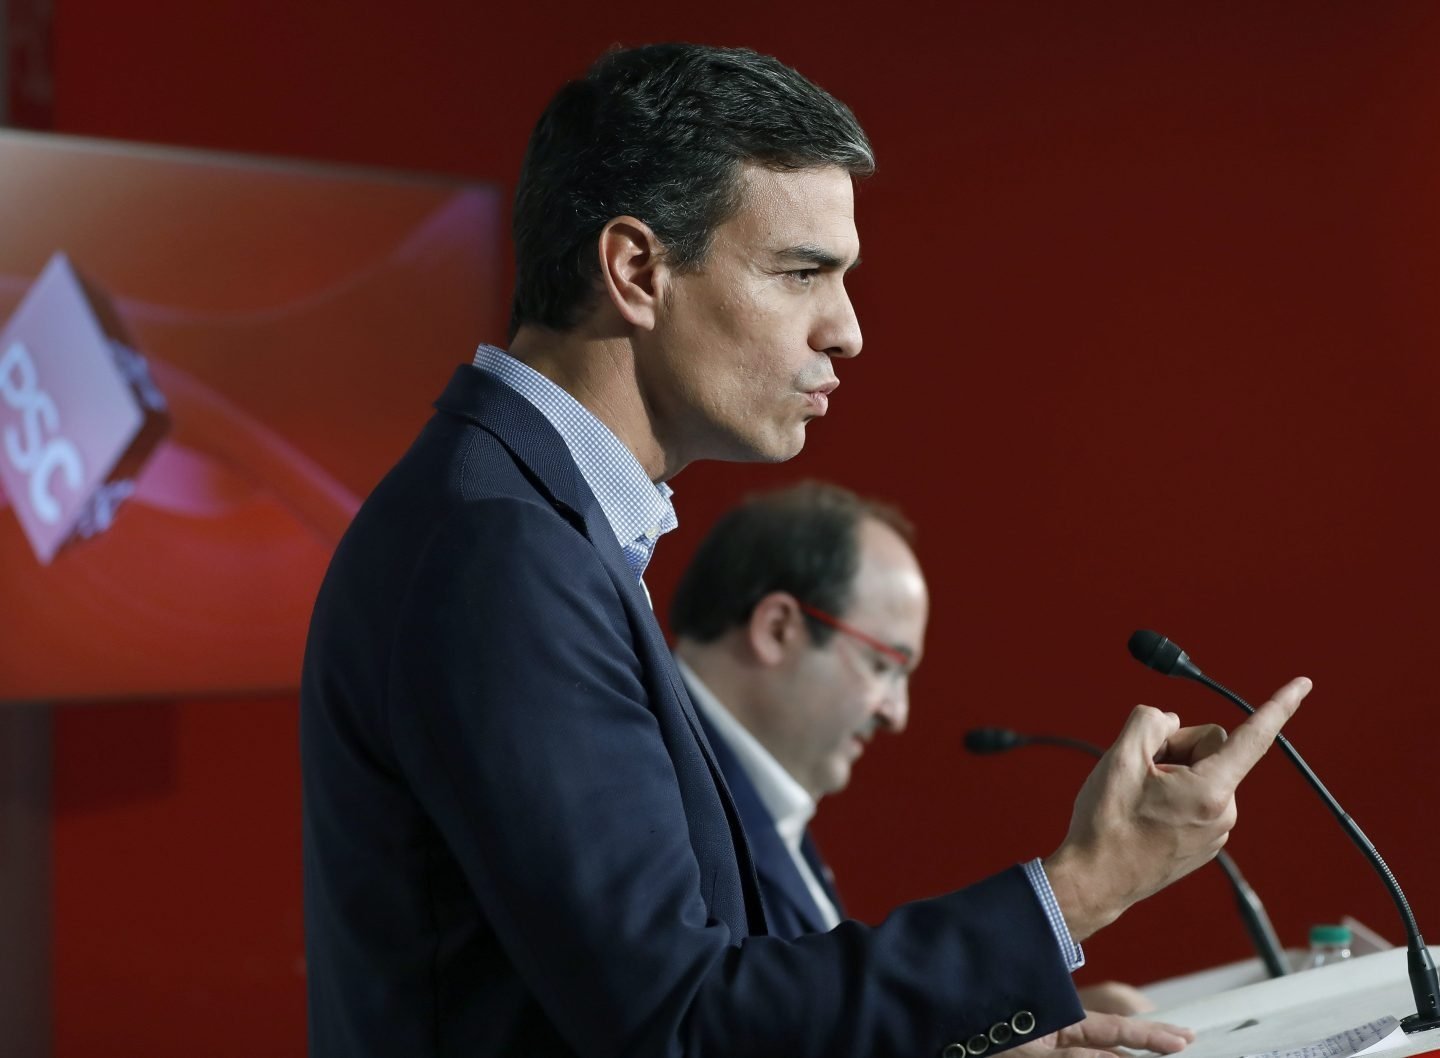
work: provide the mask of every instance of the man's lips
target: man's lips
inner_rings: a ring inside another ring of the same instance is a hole
[[[839,384],[838,380],[832,380],[805,392],[804,395],[817,415],[823,416],[829,408],[829,396]]]

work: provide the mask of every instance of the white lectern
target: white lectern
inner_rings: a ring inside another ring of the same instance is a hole
[[[1336,964],[1226,990],[1162,1008],[1143,1017],[1194,1028],[1198,1038],[1182,1054],[1183,1058],[1229,1058],[1297,1047],[1389,1015],[1400,1019],[1415,1011],[1407,972],[1406,951],[1403,947],[1353,958]],[[1400,1044],[1380,1051],[1389,1058],[1401,1058],[1440,1048],[1440,1028],[1404,1037]],[[1440,947],[1431,947],[1432,958],[1440,958]]]

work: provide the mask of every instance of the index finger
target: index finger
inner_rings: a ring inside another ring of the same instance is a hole
[[[1307,677],[1298,677],[1286,684],[1241,724],[1231,731],[1225,743],[1213,753],[1195,765],[1195,770],[1207,773],[1235,788],[1267,751],[1284,725],[1297,710],[1313,685]]]

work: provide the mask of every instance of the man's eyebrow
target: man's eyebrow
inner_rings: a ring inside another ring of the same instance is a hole
[[[847,273],[860,265],[859,256],[846,267],[844,258],[822,247],[812,244],[800,244],[782,249],[775,254],[780,259],[811,264],[829,271],[841,270],[842,266]]]

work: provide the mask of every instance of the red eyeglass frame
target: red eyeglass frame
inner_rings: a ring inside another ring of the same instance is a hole
[[[798,602],[799,609],[807,615],[865,644],[893,661],[903,669],[908,670],[912,660],[907,653],[864,632],[826,611],[802,602]]]

